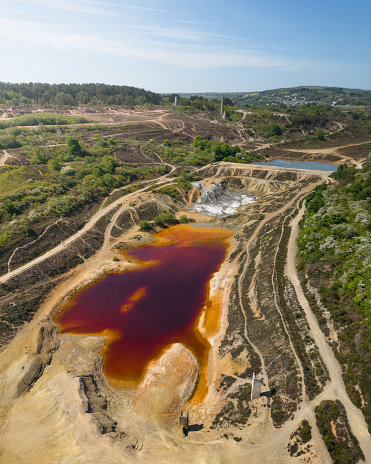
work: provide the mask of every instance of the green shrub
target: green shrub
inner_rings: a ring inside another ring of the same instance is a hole
[[[173,213],[169,212],[165,212],[163,213],[162,213],[157,217],[154,218],[154,222],[156,225],[165,224],[175,224],[178,222]]]
[[[312,428],[307,420],[303,420],[301,424],[301,428],[300,429],[299,434],[303,442],[306,443],[310,441],[312,437],[312,433],[311,432]]]
[[[179,222],[182,224],[184,224],[188,223],[188,217],[185,215],[181,215],[179,218]]]
[[[171,197],[176,200],[180,202],[183,202],[183,200],[182,196],[176,187],[172,185],[168,185],[170,186],[166,186],[160,189],[160,192]]]
[[[142,231],[147,231],[151,229],[152,227],[151,223],[149,221],[145,220],[144,220],[139,223],[140,229]]]
[[[316,138],[321,141],[325,140],[325,136],[323,131],[320,129],[318,129],[315,134]]]

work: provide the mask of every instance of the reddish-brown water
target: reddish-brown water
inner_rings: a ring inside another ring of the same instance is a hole
[[[171,227],[157,234],[155,243],[132,249],[127,251],[127,258],[139,261],[137,269],[119,274],[110,274],[74,298],[58,318],[62,331],[80,334],[109,334],[109,339],[104,351],[104,367],[107,378],[128,381],[138,381],[142,376],[149,362],[159,356],[166,347],[173,343],[183,343],[191,349],[202,363],[208,355],[209,345],[206,339],[201,336],[196,327],[202,309],[208,300],[208,283],[225,258],[227,247],[226,239],[232,235],[225,230],[210,227],[202,228],[187,225]]]

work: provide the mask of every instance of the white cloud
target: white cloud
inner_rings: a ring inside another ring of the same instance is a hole
[[[307,68],[316,64],[289,59],[282,55],[272,53],[267,50],[223,47],[211,44],[207,45],[195,44],[192,40],[199,40],[200,36],[191,37],[176,30],[164,30],[148,27],[142,29],[145,33],[141,36],[133,33],[130,26],[121,34],[120,39],[115,40],[103,35],[96,34],[72,33],[39,23],[15,21],[0,18],[0,34],[11,41],[38,47],[45,47],[72,52],[79,52],[99,55],[104,54],[118,57],[144,60],[167,64],[180,68],[185,68],[198,70],[225,67],[263,68],[268,69],[277,68],[293,70]],[[174,41],[159,41],[158,36],[163,36]],[[175,43],[174,39],[184,40],[181,44]],[[132,26],[140,30],[140,25]]]
[[[186,16],[186,14],[178,12],[172,11],[153,8],[129,5],[126,5],[114,3],[106,3],[98,1],[93,0],[89,0],[91,1],[88,3],[112,6],[119,8],[146,11],[173,14],[179,15]]]
[[[170,11],[152,8],[114,3],[91,0],[14,0],[14,3],[21,3],[41,6],[50,9],[50,8],[59,9],[71,12],[95,15],[112,16],[116,16],[119,14],[113,9],[145,11],[180,15],[184,16],[183,14],[172,11]]]

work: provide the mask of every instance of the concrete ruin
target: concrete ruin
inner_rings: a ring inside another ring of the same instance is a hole
[[[225,111],[224,110],[222,117],[222,119],[228,120],[228,121],[230,120],[230,116],[229,113],[228,113]]]
[[[221,105],[220,112],[222,119],[229,120],[230,120],[230,115],[226,111],[224,108],[224,97],[221,97]]]
[[[261,389],[262,381],[261,374],[260,374],[257,376],[256,377],[254,372],[253,374],[252,381],[251,399],[252,401],[255,399],[259,398],[261,394]]]
[[[189,412],[187,411],[185,416],[183,415],[183,411],[181,410],[179,418],[179,428],[183,431],[184,435],[188,435],[189,417]]]

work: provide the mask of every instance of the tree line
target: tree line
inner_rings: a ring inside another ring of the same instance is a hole
[[[157,105],[161,103],[162,99],[160,95],[156,93],[135,87],[103,84],[58,84],[36,83],[10,83],[0,82],[0,104],[15,106],[28,106],[39,105],[47,107],[57,107],[87,105],[142,105],[148,103]]]

